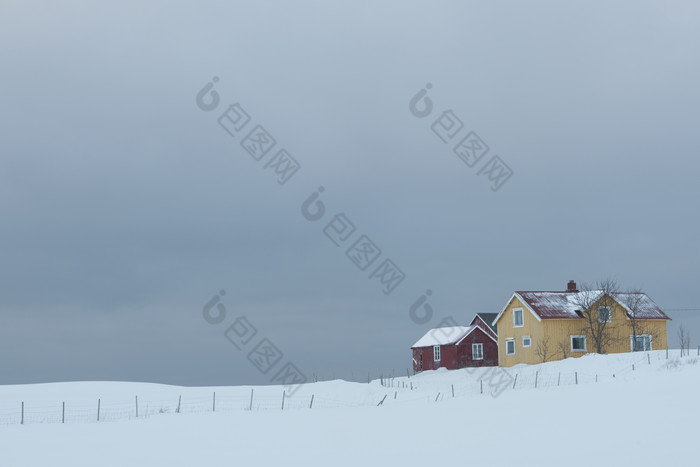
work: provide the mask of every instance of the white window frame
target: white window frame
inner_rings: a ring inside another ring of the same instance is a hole
[[[531,346],[532,341],[530,336],[523,336],[522,339],[522,343],[524,348],[532,347]],[[528,344],[525,343],[526,338],[528,340]]]
[[[598,309],[598,321],[601,322],[611,322],[612,316],[612,311],[610,306],[599,306]],[[600,313],[601,309],[606,309],[607,307],[608,313],[608,318],[606,321],[602,321],[600,317]]]
[[[649,341],[649,350],[653,350],[652,338],[652,334],[638,334],[637,337],[648,337]],[[630,335],[630,338],[631,352],[634,352],[634,335]],[[643,350],[641,351],[645,351],[647,350]]]
[[[441,361],[441,352],[440,345],[437,345],[433,346],[434,357],[434,361],[437,362]]]
[[[483,343],[473,343],[472,346],[472,360],[483,360],[484,356],[483,355]],[[479,349],[476,352],[475,349]]]
[[[515,355],[515,339],[513,338],[509,338],[505,340],[506,345],[505,347],[506,355],[510,356],[511,355]],[[513,352],[511,353],[508,352],[508,344],[511,343],[512,341],[513,347]]]
[[[585,335],[571,335],[570,338],[571,348],[571,352],[582,353],[588,352],[587,351],[587,339]],[[584,343],[584,347],[583,350],[578,349],[574,349],[573,345],[574,339],[575,338],[582,338]]]
[[[523,327],[524,325],[524,309],[522,308],[513,308],[513,327],[516,328]],[[518,311],[520,312],[521,320],[521,324],[517,324],[515,318]]]

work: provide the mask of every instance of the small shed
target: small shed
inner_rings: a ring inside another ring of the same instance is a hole
[[[469,367],[498,366],[498,354],[497,339],[484,329],[481,324],[476,325],[435,328],[429,331],[411,347],[413,356],[413,364],[414,372],[441,368],[454,369]]]

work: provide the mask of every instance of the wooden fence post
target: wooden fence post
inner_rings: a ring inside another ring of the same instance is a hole
[[[23,426],[24,422],[24,402],[22,402],[21,417],[21,423]]]
[[[451,384],[452,396],[454,399],[454,386],[455,385]]]
[[[557,386],[561,385],[560,384],[560,381],[561,373],[560,371],[558,375],[558,379]]]
[[[410,369],[406,368],[407,378],[410,379],[410,375],[409,370]],[[699,345],[699,349],[700,351],[700,347]]]
[[[136,405],[136,418],[138,418],[138,396],[135,397]]]
[[[395,391],[395,394],[394,399],[398,398],[397,397],[397,391]]]
[[[439,391],[436,397],[435,401],[436,403],[440,395],[440,393]]]
[[[283,389],[282,407],[281,410],[284,410],[284,406],[286,393]]]
[[[480,380],[480,394],[483,394],[483,380]]]
[[[385,400],[387,396],[385,393],[385,396],[383,398],[377,405],[378,406],[382,405]]]
[[[311,409],[313,404],[314,399],[314,395],[312,393],[312,395],[309,408]]]
[[[180,413],[181,409],[181,396],[180,394],[178,401],[177,410],[176,408],[176,413]]]
[[[535,388],[537,388],[538,376],[538,371],[536,371],[535,386]]]
[[[648,360],[648,364],[650,364],[650,354],[649,353],[647,354]]]
[[[254,390],[252,387],[251,392],[250,405],[249,410],[252,411],[253,400],[253,396]]]
[[[62,407],[62,423],[65,423],[65,402],[63,402]]]
[[[513,389],[515,388],[518,376],[517,372],[514,379],[514,382],[512,388]]]
[[[575,372],[575,384],[578,384],[578,379],[577,372]]]
[[[97,419],[98,423],[100,420],[100,413],[101,403],[101,399],[98,399]]]

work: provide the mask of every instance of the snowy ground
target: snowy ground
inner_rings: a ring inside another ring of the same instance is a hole
[[[698,435],[700,360],[695,354],[680,359],[674,350],[667,361],[664,352],[593,356],[539,365],[514,367],[505,373],[477,371],[440,371],[394,379],[390,388],[375,381],[365,384],[332,381],[304,385],[281,409],[282,387],[185,388],[144,383],[65,383],[0,387],[0,466],[74,465],[132,466],[249,465],[299,464],[310,465],[434,465],[459,463],[499,465],[664,465],[674,459],[685,465],[699,465],[694,442]],[[97,398],[101,398],[102,421],[96,422]],[[19,424],[21,401],[25,402],[25,425]],[[135,395],[139,395],[140,417],[135,418]],[[66,405],[66,424],[61,423],[63,401]],[[254,392],[253,411],[249,410],[251,388]],[[214,390],[217,394],[216,413],[212,412]],[[181,395],[181,413],[175,413]],[[315,405],[308,409],[312,393]],[[377,404],[386,395],[384,404]]]

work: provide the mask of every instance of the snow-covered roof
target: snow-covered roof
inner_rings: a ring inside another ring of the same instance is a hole
[[[633,292],[629,293],[618,293],[613,295],[616,301],[626,309],[629,316],[634,312],[634,317],[642,319],[670,319],[651,298],[644,293],[640,292]],[[635,311],[630,308],[630,303],[634,303]]]
[[[581,303],[592,303],[596,301],[602,296],[603,292],[599,290],[590,291],[561,292],[543,291],[517,291],[492,323],[495,324],[514,297],[519,299],[533,314],[538,320],[545,319],[556,319],[581,318]],[[628,305],[632,301],[636,302],[637,318],[646,319],[670,319],[645,293],[614,293],[613,298],[631,314],[631,310]]]
[[[527,291],[519,291],[515,293],[530,309],[542,319],[563,318],[578,318],[582,316],[576,312],[581,310],[580,302],[592,303],[602,296],[602,291],[572,292],[549,292]]]
[[[495,325],[493,325],[493,321],[495,320],[499,313],[476,313],[475,317],[471,324],[473,324],[477,317],[482,320],[494,334],[497,334],[497,330]]]
[[[453,344],[459,341],[471,331],[476,326],[456,326],[454,327],[450,327],[434,328],[429,331],[411,347],[413,348],[418,347],[425,347],[429,346]]]
[[[489,327],[483,327],[479,324],[474,325],[470,325],[469,330],[455,343],[458,345],[470,334],[478,328],[484,335],[492,340],[496,343],[498,342],[496,337],[497,335],[494,331],[492,335],[485,330]]]
[[[477,329],[484,333],[489,338],[495,342],[498,342],[493,336],[489,334],[479,325],[474,325],[470,326],[461,326],[434,328],[429,331],[410,348],[435,346],[436,345],[443,345],[458,344],[472,332]]]

